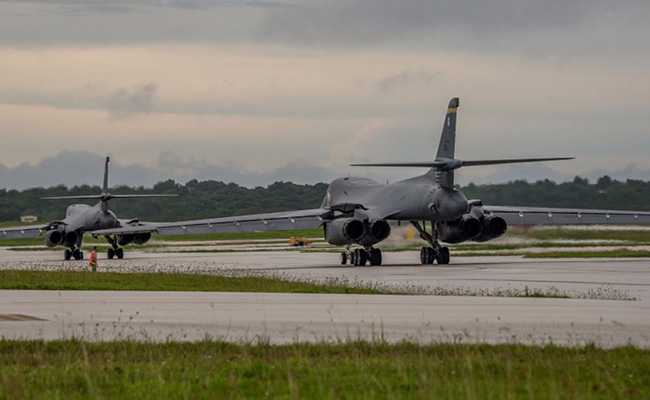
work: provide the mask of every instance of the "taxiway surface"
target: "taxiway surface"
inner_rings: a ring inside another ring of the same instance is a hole
[[[222,271],[252,271],[299,279],[321,280],[342,279],[409,290],[414,293],[434,293],[439,290],[458,289],[471,294],[491,293],[527,287],[545,290],[558,289],[587,299],[551,299],[465,296],[401,296],[315,295],[234,293],[74,292],[0,291],[0,335],[7,337],[44,338],[49,339],[74,336],[97,340],[120,338],[198,340],[207,336],[235,341],[261,339],[275,342],[385,338],[389,340],[411,339],[421,341],[505,342],[578,344],[593,342],[606,347],[629,343],[650,348],[650,260],[528,260],[517,257],[455,258],[451,266],[422,266],[414,264],[418,255],[413,252],[388,253],[384,267],[353,268],[337,265],[337,254],[284,252],[200,253],[128,253],[128,260],[100,261],[100,269],[124,272],[164,271],[206,273]],[[58,252],[17,252],[0,250],[0,268],[49,269],[80,269],[82,263],[61,263]]]

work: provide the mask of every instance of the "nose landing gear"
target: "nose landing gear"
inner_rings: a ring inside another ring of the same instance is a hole
[[[423,239],[430,243],[430,247],[423,247],[420,252],[420,261],[422,265],[432,265],[436,262],[440,265],[446,265],[450,263],[450,252],[448,247],[441,246],[438,240],[438,233],[434,224],[433,227],[433,236],[427,232],[425,228],[416,221],[411,221],[412,225],[417,229],[422,239]]]

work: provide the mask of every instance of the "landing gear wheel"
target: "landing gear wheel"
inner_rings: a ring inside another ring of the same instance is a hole
[[[422,265],[433,265],[436,260],[438,257],[437,250],[431,247],[423,247],[420,252],[420,260]]]
[[[450,252],[448,247],[443,247],[439,249],[438,254],[437,260],[439,265],[446,265],[450,263]]]
[[[124,250],[121,248],[119,248],[115,250],[115,253],[118,259],[120,259],[120,260],[124,258]]]
[[[115,250],[112,248],[108,248],[107,254],[107,258],[110,260],[112,260],[115,256]]]
[[[65,249],[64,252],[64,259],[67,261],[71,260],[72,256],[72,251],[69,249]]]
[[[348,256],[347,252],[342,252],[341,255],[341,265],[346,265],[348,261]]]
[[[382,264],[382,253],[380,249],[373,248],[368,252],[370,265],[375,266],[381,266]]]
[[[354,249],[352,257],[354,266],[364,266],[367,264],[368,260],[368,253],[363,249]]]
[[[75,249],[72,254],[76,261],[77,260],[83,260],[84,258],[84,253],[79,249]]]

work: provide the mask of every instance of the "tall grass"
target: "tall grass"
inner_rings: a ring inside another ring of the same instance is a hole
[[[0,270],[0,289],[31,290],[80,290],[147,291],[193,291],[216,292],[254,292],[277,293],[317,293],[340,294],[376,294],[389,292],[369,285],[358,285],[345,281],[311,282],[252,274],[238,276],[189,274],[175,273],[95,273],[75,271],[42,271]]]
[[[299,344],[280,346],[262,344],[232,344],[217,342],[151,344],[130,342],[90,343],[75,341],[51,342],[0,341],[0,398],[40,398],[44,399],[109,398],[143,399],[178,398],[220,398],[243,399],[261,398],[356,399],[535,399],[647,399],[650,395],[650,352],[628,347],[605,351],[591,346],[582,348],[471,345],[419,345],[408,343],[395,344],[355,342],[335,344]]]

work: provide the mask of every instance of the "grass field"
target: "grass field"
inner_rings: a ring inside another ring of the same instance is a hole
[[[602,240],[606,241],[611,240],[618,240],[636,242],[650,243],[650,230],[641,230],[637,229],[623,230],[593,229],[566,229],[558,227],[559,228],[551,228],[523,230],[518,228],[511,228],[508,235],[518,236],[522,236],[537,240]]]
[[[613,250],[595,252],[582,252],[584,251],[570,252],[554,251],[539,253],[525,253],[525,258],[650,258],[650,251],[627,249],[615,249]]]
[[[370,287],[357,285],[342,280],[325,283],[306,282],[269,277],[255,276],[246,276],[238,277],[168,273],[98,273],[67,271],[32,271],[0,270],[0,289],[45,290],[104,290],[165,291],[244,292],[287,293],[367,294],[390,293],[386,290],[381,290]]]
[[[629,347],[603,351],[589,346],[584,348],[530,347],[515,345],[438,345],[422,346],[414,344],[357,343],[272,346],[264,344],[237,345],[218,342],[152,344],[148,343],[118,342],[112,343],[0,341],[0,398],[72,399],[91,398],[161,399],[206,398],[249,399],[254,398],[309,399],[572,399],[650,399],[650,352]]]

